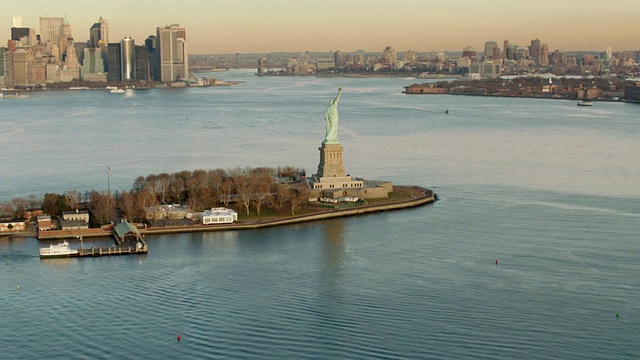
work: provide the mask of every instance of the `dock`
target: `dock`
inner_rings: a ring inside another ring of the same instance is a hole
[[[78,257],[92,257],[107,256],[122,255],[141,254],[145,254],[149,251],[145,244],[143,247],[119,246],[94,247],[86,248],[78,248]]]

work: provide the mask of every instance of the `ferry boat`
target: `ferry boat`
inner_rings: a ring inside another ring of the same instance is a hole
[[[593,106],[593,103],[589,101],[579,100],[581,101],[578,101],[577,105],[580,106]]]
[[[39,251],[40,258],[55,258],[74,257],[79,256],[79,250],[72,250],[69,243],[65,240],[63,243],[54,245],[53,243],[48,247],[40,248]]]

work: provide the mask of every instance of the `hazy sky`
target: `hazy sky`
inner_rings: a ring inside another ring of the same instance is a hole
[[[640,14],[640,0],[446,0],[171,0],[115,0],[96,2],[81,0],[2,0],[0,6],[0,38],[3,44],[10,37],[11,17],[22,16],[24,26],[35,28],[39,34],[39,16],[65,16],[71,25],[75,40],[85,42],[88,38],[88,28],[102,16],[108,21],[110,29],[110,42],[116,42],[126,36],[131,36],[139,44],[159,26],[176,23],[186,27],[190,53],[226,53],[322,51],[339,50],[347,53],[362,48],[367,51],[381,51],[387,44],[399,51],[461,51],[466,45],[482,51],[486,40],[496,40],[502,48],[503,40],[508,39],[512,44],[529,45],[531,40],[537,38],[548,45],[550,51],[591,50],[604,51],[607,45],[611,45],[615,51],[640,49],[640,26],[637,21]]]

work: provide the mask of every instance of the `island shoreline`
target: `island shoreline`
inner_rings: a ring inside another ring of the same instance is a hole
[[[437,200],[437,196],[432,190],[418,186],[401,186],[405,188],[415,189],[418,194],[413,196],[409,199],[365,205],[344,209],[328,209],[307,214],[288,216],[283,218],[254,221],[220,225],[194,225],[140,228],[140,234],[145,235],[156,235],[201,232],[226,231],[251,230],[283,226],[342,217],[349,217],[380,212],[407,209],[433,203]],[[32,237],[43,240],[72,239],[82,237],[96,238],[101,237],[110,237],[113,232],[109,229],[79,229],[77,230],[54,230],[44,231],[37,234],[17,233],[12,236]]]

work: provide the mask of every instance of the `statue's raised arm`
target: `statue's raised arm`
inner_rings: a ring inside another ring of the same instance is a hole
[[[335,98],[329,101],[329,105],[325,113],[326,129],[326,135],[323,143],[339,143],[337,138],[338,124],[338,111],[337,109],[342,90],[342,86],[338,88],[338,93]]]

